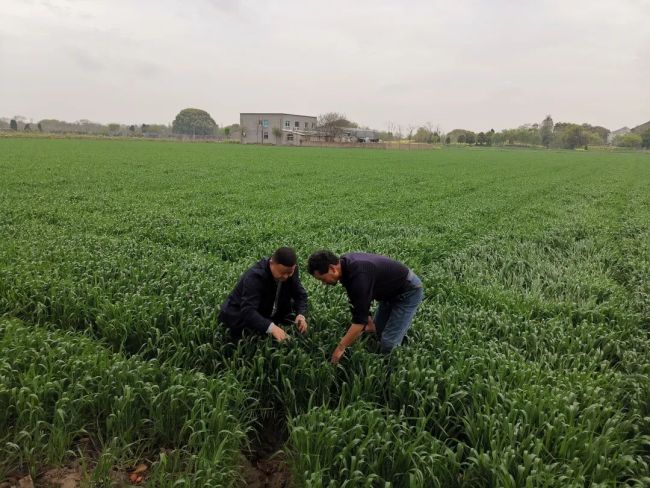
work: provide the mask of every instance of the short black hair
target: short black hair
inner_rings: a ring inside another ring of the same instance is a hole
[[[297,256],[294,249],[289,247],[279,247],[273,254],[271,258],[274,263],[289,267],[296,265],[297,261]]]
[[[308,271],[312,276],[317,270],[321,275],[328,272],[330,265],[335,265],[339,263],[339,257],[335,255],[335,254],[328,250],[320,250],[312,253],[308,260]]]

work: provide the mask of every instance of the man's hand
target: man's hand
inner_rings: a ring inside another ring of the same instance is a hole
[[[369,315],[368,320],[368,322],[364,330],[364,332],[371,333],[376,333],[376,329],[375,324],[373,319]]]
[[[345,352],[346,348],[343,346],[339,345],[334,351],[331,358],[331,363],[334,364],[338,364]]]
[[[284,330],[280,327],[276,325],[274,325],[270,333],[274,338],[276,341],[281,342],[288,339],[289,337]]]
[[[303,334],[307,332],[308,326],[306,319],[303,315],[297,315],[296,320],[295,318],[295,323],[298,328],[299,332]]]
[[[349,328],[345,335],[341,340],[332,355],[331,362],[333,364],[337,364],[343,356],[346,348],[352,345],[358,338],[363,332],[364,324],[358,324],[352,323]]]

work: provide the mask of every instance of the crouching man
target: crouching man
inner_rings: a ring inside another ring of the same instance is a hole
[[[384,256],[365,253],[349,253],[339,257],[326,249],[312,254],[308,262],[309,273],[324,284],[333,285],[340,282],[346,290],[352,311],[352,324],[333,353],[331,360],[334,364],[339,362],[346,349],[357,340],[364,330],[377,333],[380,339],[380,349],[382,353],[389,353],[397,346],[401,345],[403,339],[423,298],[423,288],[420,279],[407,267],[401,263]],[[370,315],[370,309],[373,299],[378,301],[374,322]]]
[[[218,319],[229,329],[234,339],[240,339],[244,329],[273,336],[277,341],[283,341],[289,337],[283,327],[293,322],[301,333],[306,333],[308,326],[305,316],[307,308],[307,294],[300,281],[296,253],[292,248],[283,247],[276,250],[270,258],[261,259],[241,276],[233,290],[222,305]]]

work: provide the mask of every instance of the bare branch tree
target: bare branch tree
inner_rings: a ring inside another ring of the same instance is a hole
[[[407,139],[408,137],[409,147],[409,151],[411,148],[411,142],[413,137],[413,133],[416,128],[414,125],[411,124],[407,126],[408,134]]]
[[[334,112],[329,112],[324,114],[319,115],[317,124],[320,131],[324,132],[327,140],[333,141],[338,138],[340,138],[343,132],[343,128],[350,127],[357,127],[357,124],[348,120],[345,114]]]

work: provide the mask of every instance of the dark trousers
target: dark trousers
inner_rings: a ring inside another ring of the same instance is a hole
[[[389,353],[396,347],[402,344],[404,337],[411,325],[414,316],[418,307],[423,299],[423,288],[422,283],[418,277],[410,270],[407,280],[407,285],[406,290],[389,301],[383,301],[379,302],[374,318],[377,334],[380,339],[380,349],[382,353]]]

